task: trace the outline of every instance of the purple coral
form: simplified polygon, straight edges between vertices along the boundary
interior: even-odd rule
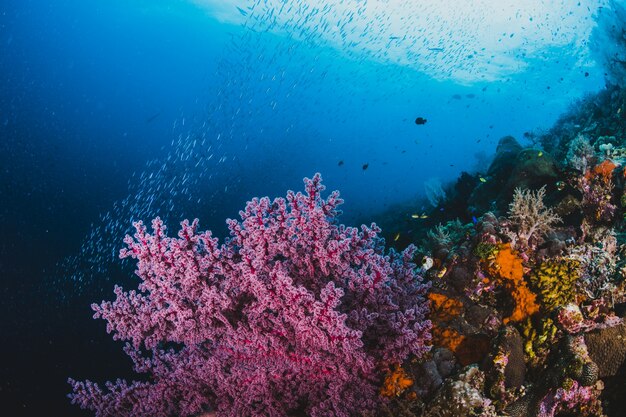
[[[584,212],[593,220],[599,222],[611,222],[614,218],[615,214],[617,210],[617,206],[612,202],[611,195],[612,197],[613,183],[609,174],[604,177],[596,178],[589,178],[586,176],[581,176],[578,182],[578,187],[582,194],[582,207]]]
[[[116,286],[116,301],[93,305],[94,317],[108,320],[107,329],[115,339],[127,341],[125,349],[134,362],[136,371],[149,374],[149,382],[108,382],[104,389],[91,381],[79,382],[69,379],[74,391],[70,396],[73,403],[95,411],[97,416],[188,416],[212,409],[220,416],[286,416],[304,413],[313,416],[355,416],[378,405],[377,384],[386,365],[402,362],[410,354],[420,356],[429,349],[431,323],[425,319],[428,308],[424,295],[427,290],[412,261],[415,249],[412,245],[403,252],[386,254],[377,226],[353,228],[335,224],[341,202],[337,191],[324,200],[320,174],[305,180],[306,194],[289,192],[286,199],[254,198],[240,214],[242,221],[227,220],[231,237],[220,245],[210,232],[197,233],[198,221],[184,221],[176,239],[167,237],[161,219],[152,221],[152,235],[141,222],[137,223],[135,236],[124,239],[128,248],[121,251],[121,258],[131,257],[138,260],[139,291],[126,292]]]
[[[552,389],[544,397],[539,404],[538,417],[553,417],[563,410],[571,410],[576,409],[580,411],[577,415],[584,416],[603,416],[601,404],[599,400],[599,390],[595,387],[589,387],[581,386],[576,380],[570,380],[567,388]]]

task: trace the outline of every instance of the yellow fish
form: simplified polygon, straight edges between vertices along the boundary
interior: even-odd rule
[[[480,182],[484,183],[488,182],[487,181],[485,178],[481,177],[479,177]]]
[[[420,219],[427,219],[428,217],[428,215],[424,214],[423,213],[420,217]]]
[[[438,270],[437,276],[438,278],[442,278],[446,273],[448,268],[444,267],[439,271]]]
[[[541,151],[539,151],[538,156],[538,157],[542,157],[543,156],[543,152]]]
[[[400,233],[397,233],[394,238],[394,241],[398,241],[398,240],[400,237]]]
[[[420,217],[420,215],[418,214],[413,214],[410,216],[414,219],[419,219]]]

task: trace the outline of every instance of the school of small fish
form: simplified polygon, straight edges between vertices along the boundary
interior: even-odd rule
[[[490,19],[489,1],[472,2],[472,10],[456,1],[424,2],[392,0],[387,2],[346,0],[332,2],[289,0],[252,0],[250,4],[234,9],[243,21],[242,30],[232,35],[219,66],[217,89],[207,107],[206,119],[189,121],[182,115],[172,126],[173,139],[166,157],[148,161],[142,170],[129,175],[127,197],[117,201],[94,221],[77,254],[59,262],[58,280],[71,277],[76,291],[110,276],[111,265],[115,265],[123,237],[131,228],[131,221],[148,220],[158,215],[172,226],[189,215],[189,208],[201,204],[210,205],[236,190],[242,178],[232,173],[241,171],[241,157],[246,153],[269,153],[260,137],[278,137],[291,131],[315,131],[314,117],[300,118],[291,109],[302,111],[302,105],[311,97],[305,111],[328,118],[339,117],[317,108],[314,98],[320,83],[332,74],[346,70],[333,67],[333,56],[340,54],[360,63],[373,61],[402,65],[410,71],[425,72],[434,79],[464,81],[505,77],[519,65],[528,45],[534,42],[523,34],[531,32],[544,37],[547,44],[566,45],[584,38],[553,29],[553,18],[573,20],[571,27],[576,28],[577,11],[565,16],[543,16],[540,4],[529,12],[507,13],[508,18],[501,21]],[[356,86],[364,75],[386,81],[392,71],[398,78],[407,77],[396,67],[371,74],[363,74],[356,64],[346,75]],[[476,29],[496,35],[491,49],[476,35]],[[342,106],[358,108],[358,98],[348,98]],[[504,0],[500,8],[515,8],[516,1]],[[267,115],[281,114],[281,124],[277,126],[274,119]],[[413,219],[426,219],[426,214],[415,213]],[[360,166],[363,171],[371,167],[368,161]],[[311,59],[312,49],[318,54]],[[589,5],[601,2],[588,0]]]

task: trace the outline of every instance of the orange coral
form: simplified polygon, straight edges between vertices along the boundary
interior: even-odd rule
[[[539,307],[536,302],[536,296],[528,287],[523,278],[524,272],[522,260],[508,243],[500,246],[495,255],[491,270],[492,274],[498,276],[504,280],[504,284],[510,291],[515,303],[515,308],[511,315],[502,321],[506,324],[510,322],[519,322],[530,316],[538,311]]]
[[[432,335],[433,341],[436,346],[444,347],[448,349],[453,352],[455,352],[465,339],[465,336],[459,334],[456,330],[449,328],[444,328],[433,325],[432,330]]]
[[[454,352],[464,339],[464,336],[460,335],[456,330],[448,328],[447,325],[456,317],[462,314],[463,308],[463,303],[446,295],[439,293],[431,292],[428,296],[431,301],[431,319],[433,323],[432,333],[433,337],[433,341],[435,345],[445,347]]]
[[[500,246],[496,253],[494,263],[493,264],[496,274],[505,279],[515,282],[521,281],[524,273],[522,259],[518,257],[516,252],[511,247],[509,243]]]
[[[438,318],[444,320],[449,320],[453,316],[457,316],[461,314],[463,305],[462,302],[451,298],[443,294],[432,292],[427,296],[431,301],[431,309]]]
[[[521,321],[537,312],[540,309],[536,303],[536,295],[528,288],[524,282],[515,288],[512,293],[515,303],[515,308],[511,316],[503,320],[504,324],[511,322],[509,321],[517,322]]]
[[[588,181],[595,177],[600,179],[605,182],[610,181],[613,172],[616,167],[615,163],[608,159],[607,159],[602,162],[586,172],[585,177]]]
[[[431,292],[428,296],[431,301],[431,318],[433,322],[432,332],[433,342],[436,346],[447,348],[455,354],[459,363],[463,366],[478,362],[486,355],[490,345],[490,341],[486,336],[480,335],[463,335],[456,329],[449,326],[454,326],[453,320],[457,317],[462,315],[464,311],[464,305],[462,301],[444,294],[435,292]]]
[[[398,396],[404,392],[408,388],[413,385],[413,380],[409,377],[401,366],[396,366],[394,370],[388,373],[386,377],[380,392],[381,396],[390,397]]]

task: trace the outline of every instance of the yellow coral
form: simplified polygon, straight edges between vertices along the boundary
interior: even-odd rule
[[[548,317],[542,317],[534,324],[529,318],[523,323],[522,332],[525,340],[524,349],[531,363],[537,363],[543,358],[556,338],[557,330],[558,330],[552,319]]]
[[[395,366],[393,370],[389,372],[386,377],[380,392],[381,395],[387,397],[392,397],[401,395],[406,389],[413,385],[413,380],[409,377],[401,366]]]
[[[530,285],[537,292],[543,314],[539,320],[527,320],[523,325],[522,333],[525,339],[525,351],[532,363],[540,362],[543,358],[556,338],[557,328],[553,320],[549,317],[550,313],[560,306],[576,301],[577,294],[575,285],[580,275],[579,272],[580,262],[565,258],[548,260],[542,263],[530,273]]]
[[[530,283],[539,295],[543,310],[548,313],[558,307],[569,303],[575,301],[576,295],[575,284],[579,277],[579,270],[580,264],[578,261],[569,259],[557,259],[544,262],[530,274]]]

